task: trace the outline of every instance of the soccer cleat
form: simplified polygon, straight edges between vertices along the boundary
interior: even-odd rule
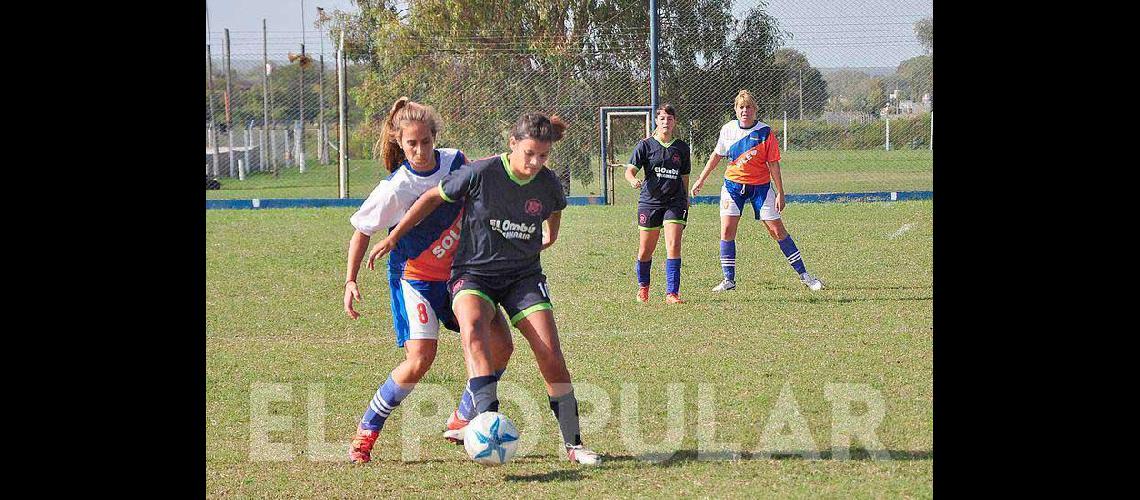
[[[358,427],[357,433],[352,442],[349,454],[350,460],[354,463],[366,463],[370,461],[370,453],[377,438],[379,433],[377,430],[368,430]]]
[[[667,294],[665,300],[667,304],[683,304],[687,302],[680,298],[678,294]]]
[[[812,276],[808,273],[804,272],[801,276],[801,282],[811,290],[814,291],[818,291],[824,288],[822,281],[817,278]]]
[[[644,303],[649,301],[649,286],[640,286],[637,295],[637,300]]]
[[[569,461],[584,465],[601,465],[602,459],[600,455],[586,448],[582,445],[575,446],[566,446],[567,454]]]
[[[443,432],[443,437],[454,444],[463,444],[464,440],[463,438],[466,426],[468,425],[469,421],[461,418],[456,409],[447,421],[447,429]]]
[[[735,290],[736,286],[735,282],[731,280],[725,279],[722,282],[712,289],[713,292],[720,292],[730,290]]]

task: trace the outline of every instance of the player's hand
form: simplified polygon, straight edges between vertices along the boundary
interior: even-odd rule
[[[377,258],[380,258],[389,253],[394,248],[394,243],[388,240],[390,238],[385,238],[380,242],[373,246],[373,247],[369,254],[368,267],[371,271],[375,269],[374,263]]]
[[[785,198],[784,193],[780,192],[781,193],[777,193],[775,201],[775,208],[778,213],[782,213],[785,206]]]
[[[635,189],[639,189],[643,186],[643,181],[640,179],[636,179],[632,181],[631,180],[630,185]]]
[[[543,238],[543,242],[540,251],[545,250],[554,244],[554,240],[551,240],[549,233],[545,233]]]
[[[360,315],[353,307],[353,301],[362,302],[362,297],[355,281],[350,281],[345,283],[344,302],[344,308],[346,313],[353,319],[357,319]]]
[[[693,185],[690,191],[690,196],[694,197],[697,196],[703,186],[704,180],[698,179]]]

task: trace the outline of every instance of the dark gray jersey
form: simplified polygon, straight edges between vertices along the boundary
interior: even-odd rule
[[[509,170],[509,160],[505,154],[474,161],[451,173],[441,181],[439,189],[445,201],[463,204],[462,227],[459,245],[452,267],[452,277],[465,273],[479,276],[498,277],[518,277],[533,272],[542,272],[539,258],[543,237],[542,223],[553,212],[562,210],[568,204],[556,174],[546,167],[528,181],[518,181]]]

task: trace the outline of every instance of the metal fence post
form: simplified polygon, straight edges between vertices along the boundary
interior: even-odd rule
[[[322,35],[322,52],[320,56],[319,79],[319,115],[318,120],[319,124],[318,131],[318,160],[320,164],[324,165],[328,164],[328,155],[326,133],[327,135],[324,110],[325,106],[324,95],[324,77],[323,42],[323,32]]]
[[[211,49],[208,43],[206,47],[207,59],[208,87],[208,102],[210,119],[209,122],[209,133],[214,153],[212,157],[212,173],[214,177],[218,177],[218,159],[220,154],[216,132],[216,121],[214,107],[214,92]]]
[[[300,173],[305,173],[306,169],[304,151],[304,142],[303,140],[305,115],[304,117],[305,91],[304,83],[305,63],[305,44],[301,43],[301,50],[300,68],[299,85],[299,112],[298,123],[296,131],[296,154]]]
[[[277,164],[275,154],[275,138],[273,133],[273,129],[270,125],[271,92],[270,85],[270,67],[267,54],[267,21],[263,17],[263,50],[264,74],[263,78],[264,96],[264,122],[263,127],[268,138],[269,151],[267,155],[269,158],[270,168],[274,177],[278,177]]]
[[[245,173],[249,174],[251,164],[250,161],[250,150],[252,147],[252,137],[251,130],[253,121],[251,119],[246,128],[245,133],[245,137],[246,141],[244,155],[244,163],[246,167],[246,171]]]
[[[784,111],[783,116],[783,150],[787,151],[788,147],[787,117],[787,113],[788,112]]]
[[[885,124],[886,122],[885,131],[885,150],[890,151],[890,122],[889,118],[885,118]]]
[[[342,200],[348,197],[349,185],[347,155],[347,108],[346,83],[346,65],[343,51],[344,45],[344,35],[342,29],[339,42],[339,48],[337,52],[338,82],[338,140],[339,144],[338,151],[338,157],[339,167],[338,171],[339,189],[339,196]]]
[[[230,177],[234,177],[234,164],[235,160],[234,156],[233,143],[234,145],[231,107],[230,105],[232,92],[231,79],[231,62],[230,33],[227,27],[224,32],[225,34],[225,70],[226,74],[225,91],[225,111],[227,127],[229,170]]]

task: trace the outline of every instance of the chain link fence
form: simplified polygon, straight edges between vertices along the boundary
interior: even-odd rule
[[[659,2],[659,100],[679,109],[677,137],[688,141],[693,151],[693,175],[699,173],[715,144],[719,127],[735,118],[732,101],[739,89],[748,88],[759,102],[759,119],[772,126],[782,146],[784,183],[790,193],[932,190],[933,107],[932,0],[857,0],[850,2],[771,0],[663,0]],[[649,22],[646,2],[602,1],[585,6],[554,0],[535,2],[514,12],[486,11],[478,1],[412,0],[402,12],[337,13],[317,23],[308,40],[343,31],[346,36],[350,197],[361,198],[386,174],[372,156],[381,121],[393,101],[402,94],[435,107],[445,122],[437,144],[462,149],[473,159],[507,151],[506,130],[521,113],[534,110],[560,114],[572,125],[555,150],[548,165],[561,175],[571,195],[601,195],[606,163],[624,163],[638,140],[645,136],[644,117],[615,118],[610,127],[611,158],[601,159],[599,108],[606,106],[646,106],[650,105]],[[222,190],[206,192],[214,198],[337,197],[337,90],[333,47],[301,49],[302,32],[229,32],[227,54],[225,32],[211,33],[207,62],[206,173],[221,178]],[[465,3],[466,17],[439,17],[440,6]],[[715,185],[724,169],[724,162],[707,184]]]

